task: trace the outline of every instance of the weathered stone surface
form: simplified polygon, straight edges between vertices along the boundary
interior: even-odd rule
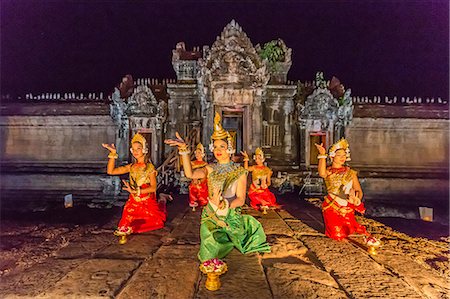
[[[360,248],[353,245],[346,241],[339,242],[325,237],[304,236],[299,239],[314,253],[318,260],[324,267],[327,272],[332,273],[338,282],[346,291],[350,296],[358,298],[371,298],[379,296],[387,298],[397,298],[401,297],[414,298],[420,298],[413,288],[397,277],[387,269],[370,258],[366,252]]]
[[[139,266],[140,262],[136,261],[126,260],[97,259],[87,261],[71,271],[62,279],[36,298],[98,298],[111,297],[115,296],[121,287],[129,278],[134,270]]]
[[[420,265],[409,256],[390,251],[382,250],[381,254],[372,257],[377,261],[385,266],[404,280],[410,285],[419,293],[428,298],[444,298],[450,294],[450,281],[434,273]]]
[[[185,245],[173,244],[169,246],[163,246],[155,253],[153,257],[154,259],[158,258],[165,259],[192,259],[197,261],[197,256],[200,246],[198,245]]]
[[[34,297],[43,292],[62,278],[68,272],[86,260],[57,260],[47,259],[44,263],[38,264],[26,270],[26,272],[22,272],[14,275],[3,277],[0,281],[0,298],[14,298],[22,296],[30,298]]]
[[[257,220],[262,224],[262,225],[266,234],[267,235],[274,234],[279,235],[283,235],[292,236],[293,232],[289,226],[282,219],[278,217],[279,218],[261,218]]]
[[[259,213],[259,217],[262,219],[280,219],[280,217],[276,211],[272,209],[268,209],[270,210],[267,210],[267,214],[263,214],[262,212],[257,211],[255,211]]]
[[[353,118],[351,125],[347,127],[345,135],[352,147],[352,165],[357,168],[364,167],[375,167],[383,169],[390,169],[405,170],[415,168],[427,171],[447,168],[449,160],[448,147],[449,142],[448,125],[448,120],[444,119],[426,119],[408,118],[402,119],[396,118]],[[411,184],[397,185],[396,186],[390,185],[393,189],[388,191],[403,191],[413,195],[418,187],[418,185]],[[429,192],[435,192],[434,188],[424,188]],[[413,148],[418,149],[413,151],[406,151],[406,149]],[[372,193],[362,186],[365,193]],[[386,189],[384,189],[378,194],[385,194]],[[396,140],[396,142],[390,142],[390,140]],[[430,142],[430,140],[436,140],[436,142]],[[448,195],[448,183],[446,189]],[[375,189],[371,189],[370,191],[378,191]],[[404,150],[397,150],[399,148]]]
[[[303,244],[302,242],[294,238],[290,237],[272,235],[268,235],[267,240],[271,247],[271,253],[264,253],[263,257],[264,259],[271,258],[279,258],[289,256],[301,256],[305,255],[308,250]]]
[[[246,208],[242,208],[242,213],[248,215],[250,215],[258,219],[262,217],[263,216],[261,212],[254,209],[250,207],[244,207]]]
[[[312,228],[301,221],[299,220],[286,220],[287,225],[294,231],[295,236],[309,235],[313,235],[324,236],[324,234]]]
[[[236,250],[234,250],[224,259],[228,266],[228,272],[222,275],[220,278],[222,286],[218,291],[210,292],[205,287],[206,276],[202,274],[202,276],[197,294],[195,298],[225,298],[230,299],[234,298],[238,299],[251,297],[263,299],[268,298],[273,298],[263,270],[262,266],[260,265],[258,255],[243,255]]]
[[[73,242],[69,243],[69,245],[56,252],[55,255],[57,258],[64,259],[87,258],[92,256],[98,250],[112,243],[118,242],[116,237],[112,233],[108,234],[103,233],[101,234],[91,234]]]
[[[79,234],[58,251],[48,248],[51,253],[45,261],[17,274],[12,272],[0,278],[0,298],[121,298],[331,298],[447,298],[449,292],[448,281],[443,274],[449,266],[444,266],[444,272],[431,269],[436,261],[445,263],[448,252],[447,243],[415,238],[394,231],[378,222],[365,218],[358,219],[377,237],[381,239],[382,245],[376,256],[371,256],[366,252],[361,235],[350,236],[350,241],[338,242],[323,236],[304,222],[315,224],[314,219],[305,215],[305,222],[290,218],[289,214],[279,211],[259,218],[266,232],[272,252],[261,255],[255,254],[243,255],[234,249],[225,259],[230,270],[221,277],[222,285],[220,290],[212,292],[205,289],[206,276],[200,273],[198,266],[200,211],[194,213],[187,209],[182,216],[173,221],[173,230],[170,234],[170,227],[160,230],[131,236],[127,244],[119,245],[111,230],[102,228]],[[47,245],[41,239],[49,234],[27,229],[17,232],[40,238],[38,244]],[[171,242],[160,241],[166,238]]]
[[[118,299],[135,298],[193,298],[195,292],[199,274],[198,267],[199,263],[196,256],[199,247],[190,245],[173,245],[171,246],[162,246],[154,256],[152,260],[146,262],[140,267],[117,297]]]
[[[285,210],[280,210],[276,212],[278,213],[277,214],[284,220],[285,220],[295,219],[295,217]]]
[[[273,294],[273,298],[340,298],[348,298],[344,291],[340,290],[337,283],[330,274],[317,268],[313,265],[309,263],[290,264],[284,263],[277,263],[272,267],[267,269],[266,274]]]
[[[176,243],[181,244],[200,244],[200,223],[201,209],[199,209],[194,212],[190,210],[186,213],[180,223],[172,232],[170,236]]]
[[[95,258],[123,259],[144,259],[153,254],[159,247],[162,243],[159,236],[151,235],[144,235],[141,234],[137,235],[131,235],[128,239],[128,243],[121,245],[116,241],[116,243],[108,246],[104,249],[100,251],[95,254]]]
[[[398,232],[387,226],[374,220],[368,218],[357,216],[357,221],[366,226],[370,232],[382,241],[382,250],[396,252],[410,257],[429,271],[436,273],[447,279],[450,277],[449,266],[448,262],[450,258],[449,244],[448,239],[439,241],[435,240],[430,240],[423,238],[417,238],[411,237],[403,233]]]

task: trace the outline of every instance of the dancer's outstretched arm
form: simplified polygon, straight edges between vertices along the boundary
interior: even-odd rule
[[[110,154],[108,155],[109,161],[108,159],[107,170],[107,174],[112,175],[119,175],[127,173],[131,172],[130,171],[131,164],[125,165],[126,166],[115,167],[115,161],[118,157],[115,146],[114,144],[108,145],[110,144],[102,144],[102,146],[110,151]]]
[[[176,134],[176,139],[167,139],[163,142],[171,146],[177,146],[179,154],[181,158],[184,171],[186,177],[193,179],[202,179],[206,177],[208,172],[207,167],[203,168],[197,169],[193,171],[190,159],[190,151],[187,145],[181,137],[177,131]]]

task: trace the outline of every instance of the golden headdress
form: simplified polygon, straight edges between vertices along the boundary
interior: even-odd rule
[[[264,159],[264,154],[263,150],[259,147],[257,149],[256,147],[255,154],[255,158],[258,154],[259,155],[263,158],[261,159]]]
[[[143,148],[143,152],[146,153],[148,152],[147,143],[145,137],[139,133],[136,133],[133,137],[131,141],[131,145],[137,142],[141,144]]]
[[[221,118],[219,113],[217,111],[215,114],[214,120],[213,133],[211,137],[211,140],[219,140],[223,139],[230,138],[230,134],[225,130],[223,128],[221,122]]]
[[[214,119],[213,134],[211,135],[211,139],[210,150],[213,151],[213,142],[216,140],[221,140],[226,139],[228,144],[228,150],[227,150],[230,154],[234,153],[232,138],[228,131],[224,130],[224,129],[221,123],[221,118],[220,114],[216,111]]]
[[[329,155],[330,157],[334,157],[337,150],[342,149],[345,151],[347,159],[347,161],[349,161],[351,160],[350,155],[349,143],[348,142],[346,139],[342,138],[337,142],[332,145],[329,150]]]
[[[196,150],[200,150],[203,155],[205,153],[204,146],[203,147],[202,143],[200,143],[196,146]]]

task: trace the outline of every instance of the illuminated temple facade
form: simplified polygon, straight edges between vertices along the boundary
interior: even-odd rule
[[[220,112],[224,127],[232,134],[237,151],[234,160],[241,163],[241,149],[253,154],[257,147],[262,147],[267,157],[266,162],[274,170],[273,187],[283,183],[299,186],[304,194],[320,194],[322,185],[316,171],[317,153],[313,143],[323,143],[326,148],[344,135],[351,145],[352,155],[351,167],[358,170],[366,200],[374,206],[394,198],[399,205],[418,205],[437,207],[442,211],[448,211],[449,119],[447,100],[394,97],[355,97],[331,74],[317,73],[311,82],[293,82],[286,79],[293,60],[292,50],[281,40],[271,42],[282,54],[275,60],[269,60],[266,45],[255,47],[236,21],[230,21],[212,45],[187,49],[183,42],[178,42],[172,52],[172,65],[176,79],[159,80],[146,78],[134,79],[127,74],[109,97],[101,94],[78,95],[73,93],[57,94],[27,95],[23,98],[2,97],[0,125],[1,183],[2,205],[17,205],[16,201],[35,204],[37,194],[42,202],[59,200],[72,193],[75,201],[108,202],[121,196],[120,178],[106,175],[105,170],[107,155],[100,143],[115,143],[119,154],[118,163],[124,164],[130,161],[129,144],[132,135],[139,130],[149,142],[152,162],[159,168],[159,182],[167,182],[175,175],[167,173],[178,167],[174,150],[163,143],[164,139],[174,137],[176,131],[188,139],[192,146],[201,141],[206,147],[210,142],[214,112]],[[25,190],[20,198],[14,195]],[[214,159],[209,152],[209,162]]]

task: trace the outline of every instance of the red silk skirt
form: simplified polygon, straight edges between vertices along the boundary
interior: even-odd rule
[[[325,234],[329,237],[336,240],[341,240],[348,237],[351,234],[356,233],[361,234],[368,235],[365,227],[357,222],[355,218],[354,212],[357,211],[364,214],[365,209],[362,202],[359,206],[355,206],[349,203],[346,207],[341,206],[336,202],[328,195],[326,195],[324,203],[323,201],[322,209],[325,227]]]
[[[268,207],[278,206],[276,202],[276,198],[274,194],[267,188],[266,189],[260,188],[258,188],[252,183],[249,189],[248,194],[250,200],[250,204],[254,209],[259,210],[261,205],[262,206],[270,206]]]
[[[192,207],[201,206],[205,206],[208,202],[208,190],[207,181],[208,180],[204,179],[199,182],[199,183],[192,181],[189,186],[189,206]]]
[[[121,220],[118,225],[120,227],[131,227],[133,233],[138,233],[155,230],[163,228],[167,217],[166,207],[164,202],[157,202],[155,193],[151,193],[149,194],[143,194],[135,197],[130,194],[129,198],[124,207]],[[149,186],[145,184],[140,187],[145,188]]]

